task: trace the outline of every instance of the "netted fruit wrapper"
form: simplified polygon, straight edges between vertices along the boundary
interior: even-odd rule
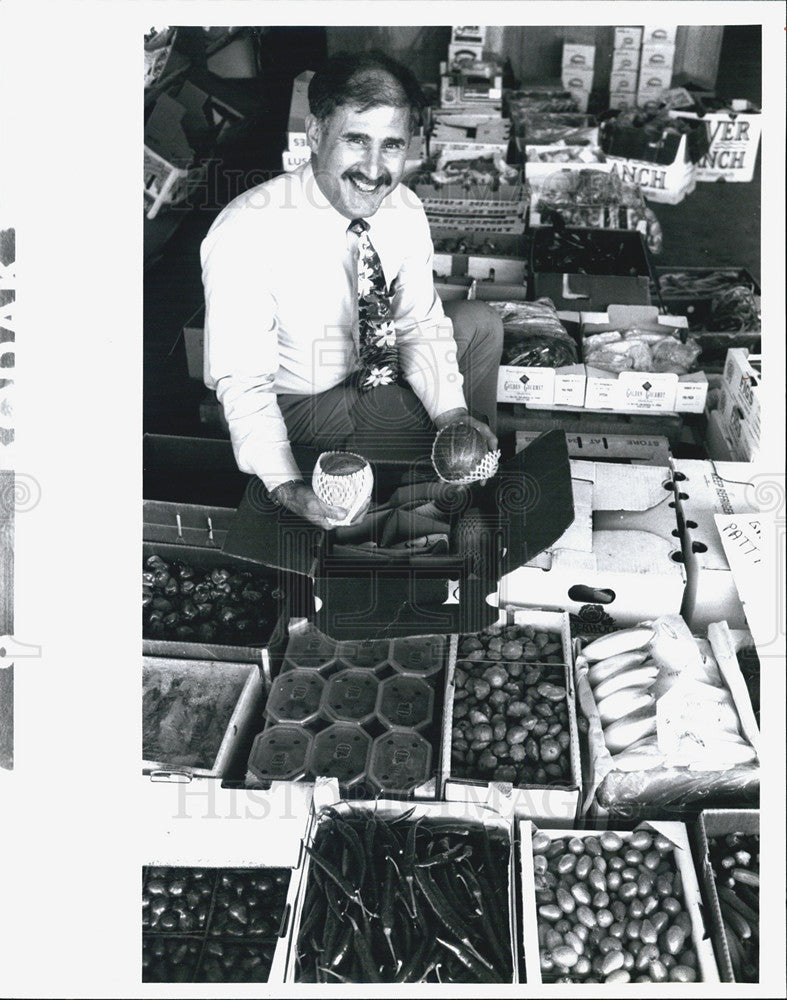
[[[344,475],[338,475],[325,472],[322,466],[323,461],[330,455],[338,454],[333,452],[324,452],[319,457],[315,465],[312,478],[312,488],[320,500],[327,504],[347,509],[347,514],[343,520],[335,522],[338,526],[350,524],[364,505],[371,497],[373,486],[373,474],[369,463],[361,456],[350,453],[340,453],[364,463],[357,471]]]
[[[432,463],[439,478],[444,482],[454,485],[469,485],[473,483],[487,480],[493,477],[497,471],[501,454],[500,450],[490,451],[478,462],[474,468],[464,475],[456,478],[447,478],[441,474],[435,463],[435,450],[439,437],[438,433],[432,448]]]

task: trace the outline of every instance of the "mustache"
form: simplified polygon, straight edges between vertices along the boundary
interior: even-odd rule
[[[346,179],[356,179],[366,184],[373,185],[378,188],[384,186],[390,186],[392,183],[392,177],[386,170],[376,179],[368,177],[359,171],[355,170],[348,170],[342,175]]]

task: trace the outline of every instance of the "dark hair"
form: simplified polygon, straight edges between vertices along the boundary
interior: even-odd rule
[[[411,71],[379,50],[375,49],[364,53],[341,52],[331,56],[315,74],[309,84],[308,95],[310,111],[319,120],[325,121],[340,106],[352,105],[361,111],[381,106],[409,108],[411,133],[417,129],[421,120],[421,112],[427,102],[420,85]]]

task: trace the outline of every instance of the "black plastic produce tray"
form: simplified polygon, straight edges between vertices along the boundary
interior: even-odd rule
[[[286,899],[292,870],[285,868],[211,868],[149,867],[142,870],[143,907],[142,929],[142,982],[268,982],[276,948],[286,922]],[[265,913],[258,920],[258,933],[236,933],[219,924],[222,892],[229,894],[229,889],[222,885],[223,878],[269,876],[276,880],[268,898],[257,904]],[[151,885],[158,880],[163,884],[183,883],[183,892],[166,894],[170,906],[154,919],[152,911],[156,899],[165,899],[164,893],[151,893]],[[182,914],[193,915],[193,910],[177,902],[182,898],[188,905],[192,894],[202,895],[194,910],[202,909],[203,916],[196,927],[184,932],[180,927],[193,925]],[[231,971],[223,970],[219,953],[234,952],[239,964]],[[155,960],[159,948],[173,956],[170,965],[161,967]],[[176,927],[170,929],[160,926],[164,912],[178,918]],[[244,894],[246,910],[257,908],[249,905],[250,896]],[[205,885],[200,894],[196,887],[201,881]],[[241,929],[243,925],[236,921],[234,925]]]
[[[337,778],[344,797],[366,798],[381,794],[434,798],[440,766],[444,679],[451,638],[440,635],[381,640],[345,641],[337,643],[310,627],[292,635],[266,705],[266,721],[253,746],[246,778],[247,787],[266,787],[273,780],[312,780],[324,776]],[[343,693],[351,699],[339,697],[337,681],[347,684]],[[279,745],[268,745],[266,738],[281,737]],[[330,767],[321,766],[319,760],[331,760]]]

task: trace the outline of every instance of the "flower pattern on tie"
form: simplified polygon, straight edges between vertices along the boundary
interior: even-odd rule
[[[348,229],[358,236],[358,261],[357,268],[358,286],[359,350],[361,366],[359,385],[362,390],[395,383],[400,375],[399,361],[396,346],[396,329],[391,314],[391,303],[386,286],[380,259],[368,236],[369,224],[360,218],[352,222]]]

